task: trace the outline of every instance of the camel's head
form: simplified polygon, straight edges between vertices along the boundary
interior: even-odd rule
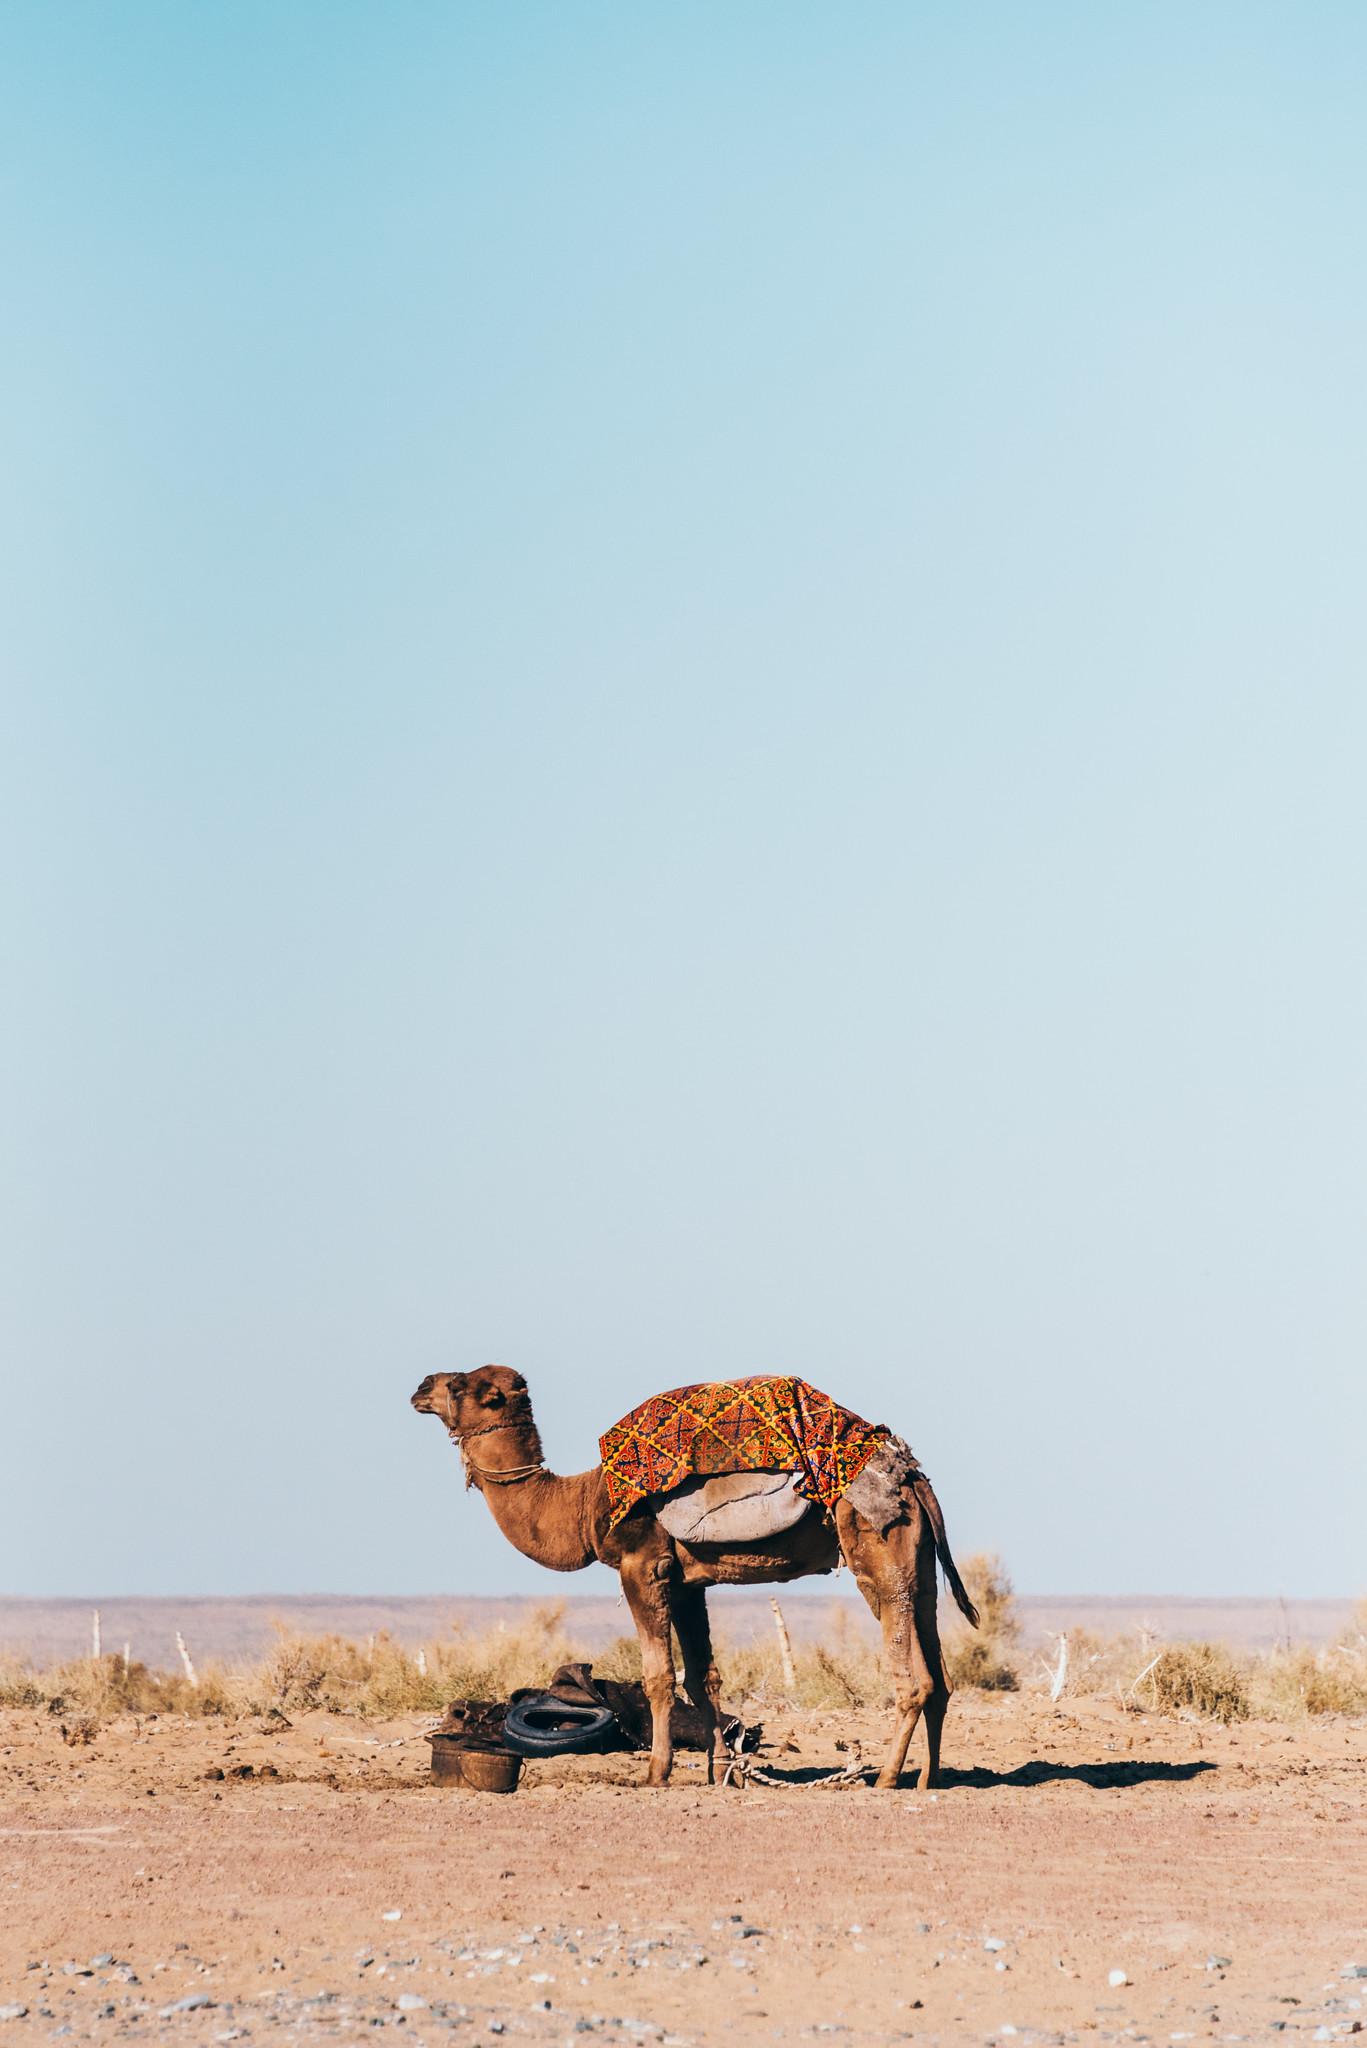
[[[525,1381],[521,1375],[504,1366],[490,1365],[471,1373],[439,1373],[425,1377],[410,1400],[415,1411],[437,1415],[450,1434],[457,1438],[502,1425],[532,1424],[532,1412]]]

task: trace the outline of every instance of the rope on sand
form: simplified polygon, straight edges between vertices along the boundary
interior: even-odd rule
[[[847,1767],[834,1769],[794,1785],[794,1781],[777,1776],[759,1766],[748,1756],[738,1754],[728,1757],[720,1779],[723,1786],[735,1785],[740,1790],[752,1783],[782,1789],[840,1788],[863,1782],[869,1768],[857,1760]]]

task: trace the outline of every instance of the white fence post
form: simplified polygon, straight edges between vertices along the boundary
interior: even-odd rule
[[[102,1650],[101,1617],[99,1609],[95,1607],[92,1611],[91,1624],[91,1654],[92,1660],[97,1661],[101,1658]]]
[[[781,1667],[784,1683],[790,1692],[796,1689],[797,1679],[790,1636],[781,1608],[776,1598],[771,1597],[771,1603],[778,1638]]]
[[[198,1686],[197,1674],[182,1632],[178,1629],[175,1633],[175,1640],[186,1678],[193,1688]]]

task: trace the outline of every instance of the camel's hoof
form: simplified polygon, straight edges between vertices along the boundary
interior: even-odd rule
[[[881,1772],[874,1781],[874,1789],[898,1789],[900,1778],[900,1773],[891,1773]]]

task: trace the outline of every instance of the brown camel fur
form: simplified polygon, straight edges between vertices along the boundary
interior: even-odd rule
[[[688,1696],[713,1720],[708,1782],[726,1752],[721,1730],[720,1680],[712,1651],[706,1601],[708,1585],[772,1583],[833,1570],[843,1557],[882,1628],[885,1650],[895,1683],[896,1721],[891,1747],[875,1782],[881,1787],[896,1787],[918,1719],[925,1716],[929,1756],[918,1781],[922,1790],[936,1783],[944,1718],[951,1691],[937,1633],[935,1568],[937,1551],[965,1614],[977,1622],[949,1553],[940,1510],[929,1481],[919,1471],[903,1485],[901,1516],[881,1533],[842,1498],[833,1518],[816,1507],[787,1531],[756,1543],[730,1546],[676,1542],[660,1526],[648,1501],[609,1531],[609,1504],[601,1466],[563,1478],[547,1471],[524,1379],[506,1367],[488,1366],[477,1372],[428,1375],[412,1397],[413,1408],[439,1417],[462,1452],[468,1483],[479,1488],[503,1533],[520,1552],[553,1570],[576,1571],[597,1560],[617,1569],[640,1638],[644,1681],[652,1710],[653,1740],[647,1784],[665,1785],[673,1763],[668,1721],[676,1687],[670,1628],[678,1636]]]

